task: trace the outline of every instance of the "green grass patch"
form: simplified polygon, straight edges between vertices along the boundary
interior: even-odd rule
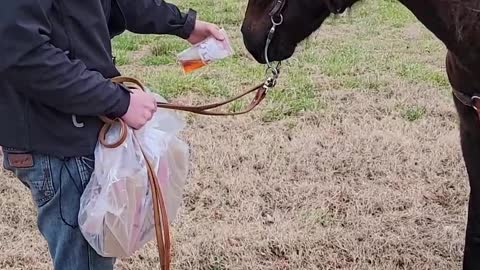
[[[131,63],[129,55],[129,52],[124,50],[116,50],[114,53],[114,54],[116,65],[120,66],[124,65],[129,64]]]
[[[178,53],[179,53],[185,49],[189,46],[185,41],[177,38],[171,37],[163,37],[162,39],[158,39],[150,43],[148,54],[141,58],[141,62],[143,65],[152,66],[172,64],[176,63]]]
[[[361,24],[364,27],[369,27],[369,30],[375,30],[379,28],[400,28],[405,26],[410,23],[415,21],[416,19],[412,13],[404,6],[395,0],[372,0],[370,1],[365,1],[357,3],[353,8],[351,14],[351,19],[347,17],[341,19],[343,23]]]
[[[112,41],[113,50],[115,51],[119,50],[126,51],[135,51],[139,49],[140,48],[140,44],[138,41],[138,36],[129,32],[128,32],[114,38]]]
[[[339,77],[345,75],[354,75],[358,73],[357,71],[363,67],[367,59],[367,55],[361,47],[354,44],[343,44],[345,45],[340,45],[336,48],[332,48],[323,58],[321,58],[320,66],[327,75],[334,77]]]
[[[233,102],[229,105],[229,112],[233,113],[241,111],[245,109],[248,103],[243,100],[238,100]]]
[[[326,106],[323,104],[316,98],[314,82],[307,76],[300,75],[293,73],[286,73],[288,85],[284,83],[279,84],[277,88],[272,89],[269,93],[267,99],[269,103],[267,110],[263,118],[264,121],[268,122],[280,120],[290,116],[294,116],[302,112],[311,111],[315,111]]]
[[[164,55],[158,56],[151,55],[147,55],[147,56],[142,57],[141,62],[143,65],[150,66],[155,66],[171,64],[175,62],[175,59],[172,59],[172,57]]]
[[[185,95],[189,93],[196,93],[205,96],[220,97],[227,96],[228,92],[226,86],[222,80],[215,80],[206,78],[199,75],[192,74],[184,75],[182,71],[178,68],[166,68],[145,77],[148,86],[163,96],[167,98],[175,97]]]
[[[176,3],[183,11],[187,10],[188,8],[192,8],[198,11],[199,17],[202,20],[211,22],[217,24],[221,26],[234,25],[238,26],[242,21],[244,12],[241,12],[246,8],[247,1],[224,1],[220,2],[213,0],[204,0],[200,1],[196,0],[175,0],[171,3]]]
[[[165,37],[161,39],[159,39],[154,43],[150,45],[152,45],[150,51],[152,55],[157,56],[161,56],[165,55],[170,56],[173,58],[175,58],[177,54],[186,49],[190,46],[186,41],[176,38],[172,37]]]
[[[381,1],[374,1],[377,3],[378,7],[375,11],[376,16],[379,22],[388,22],[389,27],[394,27],[398,28],[403,27],[409,23],[415,21],[415,17],[413,15],[405,6],[401,5],[398,1],[390,0],[385,0]]]
[[[445,72],[438,71],[431,68],[423,64],[414,62],[411,63],[407,62],[400,62],[397,67],[397,74],[404,78],[408,79],[408,80],[416,82],[425,83],[438,87],[449,87],[449,83],[447,78]]]
[[[404,109],[401,115],[402,115],[402,118],[410,122],[413,122],[421,119],[425,116],[426,112],[426,108],[422,106],[412,106]]]

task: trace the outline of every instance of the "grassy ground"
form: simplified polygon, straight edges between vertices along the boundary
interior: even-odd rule
[[[295,57],[285,63],[279,84],[257,111],[248,115],[232,118],[220,118],[186,115],[189,124],[184,137],[192,146],[192,176],[186,190],[184,204],[173,228],[174,269],[363,269],[460,269],[468,188],[458,140],[457,122],[444,69],[445,48],[406,9],[395,2],[383,0],[369,0],[354,8],[349,15],[331,19],[300,47]],[[192,7],[198,10],[202,19],[218,23],[227,30],[234,44],[235,56],[185,76],[175,61],[176,54],[189,46],[175,37],[137,35],[127,32],[113,41],[119,67],[124,74],[141,78],[151,87],[169,99],[191,103],[209,102],[226,97],[262,79],[264,68],[253,61],[243,47],[239,29],[246,1],[180,0],[182,8]],[[6,174],[0,180],[0,269],[51,269],[45,243],[35,229],[35,212],[26,189]],[[153,269],[159,265],[153,242],[132,257],[118,261],[118,269]],[[234,104],[229,110],[236,110],[241,104]]]

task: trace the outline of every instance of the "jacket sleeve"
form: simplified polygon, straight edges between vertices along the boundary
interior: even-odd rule
[[[187,13],[182,13],[176,5],[160,0],[139,0],[135,1],[129,0],[114,0],[114,5],[117,4],[122,13],[125,20],[126,29],[132,32],[140,34],[168,34],[177,36],[186,39],[189,37],[195,26],[196,18],[196,11],[189,9]]]
[[[130,100],[130,94],[123,86],[116,84],[105,78],[98,72],[88,69],[81,61],[70,59],[64,51],[54,46],[50,42],[49,33],[51,32],[48,14],[52,6],[52,0],[16,0],[4,2],[0,11],[0,66],[0,77],[4,77],[15,89],[31,99],[56,109],[61,112],[82,115],[119,117],[126,113]]]

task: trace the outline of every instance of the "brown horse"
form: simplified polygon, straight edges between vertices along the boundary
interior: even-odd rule
[[[446,58],[447,74],[454,93],[454,101],[460,120],[460,135],[463,155],[469,177],[470,189],[468,220],[465,243],[463,266],[463,270],[480,270],[480,115],[477,111],[480,105],[480,0],[398,0],[405,6],[449,49]],[[285,60],[292,56],[298,44],[319,28],[327,17],[333,14],[342,13],[360,0],[249,0],[242,30],[245,46],[258,62],[262,63]]]

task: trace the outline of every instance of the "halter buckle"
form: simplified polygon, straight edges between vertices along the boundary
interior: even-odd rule
[[[271,77],[267,78],[267,79],[264,84],[264,88],[268,89],[271,88],[275,87],[277,82],[275,78],[274,77]]]
[[[282,13],[284,7],[287,0],[277,0],[273,9],[269,14],[271,21],[272,25],[268,34],[267,37],[264,49],[264,53],[265,61],[267,65],[266,73],[271,72],[271,76],[267,78],[263,86],[263,87],[267,92],[271,88],[275,87],[280,71],[279,69],[281,62],[278,62],[276,66],[273,66],[269,59],[268,55],[270,43],[272,42],[277,26],[283,24],[284,20]]]

